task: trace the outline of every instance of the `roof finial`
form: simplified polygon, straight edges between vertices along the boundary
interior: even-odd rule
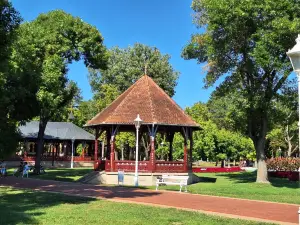
[[[144,71],[144,75],[147,75],[147,63],[145,63]]]

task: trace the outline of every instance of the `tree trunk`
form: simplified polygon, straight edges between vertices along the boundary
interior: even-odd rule
[[[266,161],[265,151],[265,147],[267,128],[267,120],[268,119],[264,118],[262,120],[262,127],[260,136],[259,136],[255,145],[257,162],[258,169],[257,170],[257,177],[256,182],[261,183],[269,183],[268,178],[267,166]]]
[[[225,160],[221,160],[221,168],[224,168],[225,164]]]
[[[121,152],[121,160],[124,160],[124,147],[122,143]]]
[[[36,174],[40,174],[40,173],[41,155],[43,151],[44,143],[44,139],[43,139],[46,126],[48,121],[44,119],[41,118],[39,122],[39,126],[38,139],[38,143],[36,155],[35,164],[35,172]]]
[[[129,160],[132,160],[133,158],[133,148],[129,147]]]
[[[149,158],[149,154],[150,144],[149,146],[150,141],[148,141],[146,137],[147,137],[146,135],[142,135],[142,138],[141,138],[143,145],[144,149],[145,157],[148,162]]]

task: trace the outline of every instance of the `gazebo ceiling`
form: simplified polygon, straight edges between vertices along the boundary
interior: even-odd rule
[[[167,95],[149,76],[145,75],[138,80],[114,101],[109,106],[99,113],[93,118],[87,122],[86,126],[96,126],[119,125],[132,125],[138,113],[144,124],[156,124],[166,126],[183,126],[192,127],[196,129],[201,127],[194,121],[176,104],[174,100]]]

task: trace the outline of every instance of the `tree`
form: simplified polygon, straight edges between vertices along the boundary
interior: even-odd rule
[[[38,88],[36,93],[32,93],[36,96],[37,106],[39,110],[39,121],[38,144],[35,164],[38,174],[40,163],[42,150],[44,144],[43,139],[46,126],[48,121],[57,117],[66,106],[70,104],[77,92],[76,85],[71,81],[69,81],[66,75],[68,70],[67,65],[73,61],[83,60],[86,66],[97,69],[100,68],[105,69],[107,58],[106,49],[103,45],[103,38],[96,28],[84,22],[79,18],[66,13],[60,10],[56,10],[48,13],[39,15],[34,21],[25,23],[21,25],[18,31],[18,38],[14,45],[14,50],[13,55],[18,67],[25,68],[30,68],[31,71],[35,71],[38,75],[35,82]]]
[[[179,73],[174,70],[169,61],[171,56],[161,54],[158,49],[141,44],[136,44],[132,47],[129,47],[125,49],[120,49],[119,47],[115,47],[109,50],[109,56],[107,69],[94,70],[90,70],[89,77],[92,89],[97,97],[99,91],[100,92],[104,85],[113,85],[117,93],[122,93],[126,90],[137,80],[146,73],[146,74],[154,79],[154,80],[168,95],[173,96],[175,93],[175,86],[176,86]]]
[[[8,1],[0,0],[0,134],[0,159],[11,155],[11,153],[15,152],[19,136],[17,128],[18,124],[24,122],[35,114],[33,99],[30,94],[35,91],[35,86],[33,80],[27,77],[27,71],[22,71],[14,67],[14,63],[11,58],[12,52],[12,44],[16,37],[17,32],[16,31],[21,21],[21,18],[19,14]]]
[[[220,128],[224,128],[224,129],[236,132],[246,133],[245,124],[247,122],[246,119],[247,118],[244,110],[243,109],[247,107],[247,100],[241,95],[237,92],[233,92],[229,95],[219,96],[214,91],[211,95],[209,100],[207,104],[208,109],[211,115],[211,120]]]
[[[183,51],[183,57],[187,59],[197,59],[199,63],[208,62],[207,66],[208,70],[205,78],[206,86],[210,86],[221,77],[225,77],[224,81],[219,85],[217,91],[220,95],[229,94],[231,90],[238,90],[247,101],[247,106],[245,110],[247,121],[247,134],[253,141],[256,150],[257,164],[258,162],[257,182],[268,182],[265,151],[266,135],[269,129],[268,125],[270,113],[270,106],[275,94],[279,92],[292,70],[289,60],[286,54],[287,50],[294,45],[294,40],[300,28],[300,7],[298,1],[294,1],[284,0],[279,2],[268,0],[259,1],[253,0],[193,0],[192,7],[195,12],[194,21],[198,27],[206,29],[202,34],[193,35],[190,42]]]

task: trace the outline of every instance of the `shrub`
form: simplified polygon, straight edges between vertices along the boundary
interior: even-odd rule
[[[267,166],[268,170],[283,171],[297,171],[300,167],[300,158],[293,158],[275,157],[277,158],[272,158],[267,160]]]

